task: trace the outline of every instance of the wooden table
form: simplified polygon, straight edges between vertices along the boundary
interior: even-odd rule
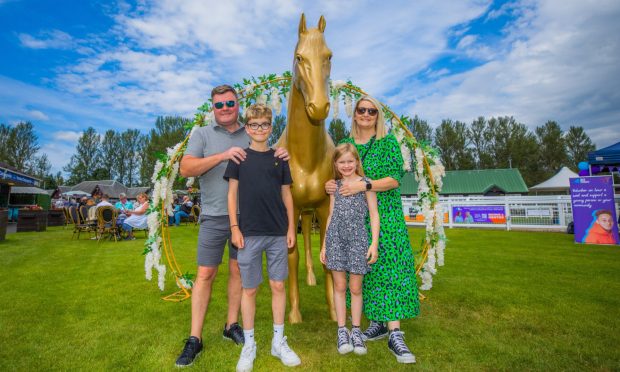
[[[47,223],[47,217],[48,211],[42,210],[38,210],[20,209],[18,213],[17,227],[16,232],[42,231],[46,231]]]

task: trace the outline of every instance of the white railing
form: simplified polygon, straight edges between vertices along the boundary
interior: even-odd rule
[[[573,221],[570,195],[553,195],[549,196],[497,196],[441,197],[440,201],[443,207],[444,215],[444,225],[451,228],[456,227],[473,227],[510,229],[524,229],[565,230],[569,223]],[[402,199],[405,218],[408,225],[424,225],[424,220],[417,202],[417,198],[403,197]],[[487,209],[491,212],[486,220],[471,221],[455,222],[454,210],[468,210],[478,206],[480,210]],[[620,208],[620,195],[615,195],[617,216]],[[500,213],[496,211],[503,211],[503,217]]]

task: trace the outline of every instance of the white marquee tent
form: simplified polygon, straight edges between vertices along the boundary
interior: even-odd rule
[[[563,167],[558,173],[549,179],[528,189],[531,191],[539,192],[557,192],[559,191],[564,192],[568,192],[570,187],[569,179],[579,177],[578,174],[572,171],[568,167]]]

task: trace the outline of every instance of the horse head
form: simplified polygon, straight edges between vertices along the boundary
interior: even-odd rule
[[[299,25],[298,36],[298,42],[295,50],[293,72],[293,86],[300,91],[304,99],[306,112],[311,121],[315,125],[320,125],[328,115],[330,107],[328,82],[330,74],[332,52],[327,46],[324,36],[324,32],[326,24],[324,17],[321,15],[317,28],[313,28],[307,29],[306,24],[305,15],[302,13]]]

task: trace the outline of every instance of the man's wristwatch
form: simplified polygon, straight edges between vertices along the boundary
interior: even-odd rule
[[[369,179],[365,179],[366,185],[366,190],[369,191],[372,189],[372,185]]]

